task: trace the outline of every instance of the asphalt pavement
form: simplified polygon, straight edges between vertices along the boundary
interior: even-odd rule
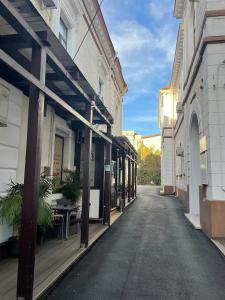
[[[180,201],[172,197],[162,197],[158,195],[158,189],[153,187],[138,187],[138,199],[131,205],[120,219],[114,224],[81,261],[72,268],[48,297],[49,300],[59,299],[70,300],[115,300],[119,299],[126,300],[163,299],[219,300],[225,300],[225,259],[205,235],[199,230],[195,230],[184,216],[184,210]]]

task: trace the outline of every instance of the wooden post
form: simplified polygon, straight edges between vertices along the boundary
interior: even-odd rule
[[[118,200],[119,192],[118,194],[119,188],[119,171],[120,173],[119,168],[119,149],[116,149],[116,167],[115,182],[115,190],[116,200],[116,204],[118,204]],[[118,205],[117,206],[118,208]]]
[[[135,196],[135,162],[134,161],[135,157],[133,154],[132,159],[133,157],[132,166],[132,197],[134,200]]]
[[[130,202],[131,198],[131,160],[129,156],[128,158],[128,202]],[[130,151],[129,154],[130,156]]]
[[[135,155],[135,197],[137,197],[137,158]]]
[[[95,188],[99,189],[100,190],[100,194],[99,213],[99,217],[102,218],[104,217],[104,200],[105,180],[105,144],[103,139],[98,139],[100,140],[96,142],[95,147]]]
[[[76,140],[75,147],[75,151],[74,164],[76,167],[76,172],[80,179],[80,169],[81,157],[81,153],[82,137],[82,132],[81,128],[77,128],[75,131],[75,136]]]
[[[122,158],[120,152],[118,153],[119,157],[118,164],[119,162],[118,170],[119,174],[118,175],[118,191],[119,191],[118,193],[120,197],[120,209],[121,213],[123,210],[123,206],[122,191],[122,180],[121,182],[122,178],[121,174],[122,172]]]
[[[109,225],[110,227],[110,220],[111,202],[111,195],[112,189],[111,184],[112,176],[112,172],[111,168],[112,168],[111,160],[112,144],[108,142],[106,142],[106,151],[105,170],[105,185],[104,206],[105,210],[104,215],[104,223]],[[107,136],[110,137],[111,137],[111,126],[107,126]]]
[[[22,210],[21,230],[20,239],[20,252],[18,266],[17,291],[17,298],[22,299],[31,300],[33,296],[33,285],[34,277],[35,255],[36,235],[37,227],[37,217],[38,211],[40,175],[41,155],[41,150],[42,146],[41,135],[44,110],[44,95],[32,84],[30,84],[29,97],[28,127],[27,132],[26,159],[25,167],[24,186]],[[31,73],[43,83],[45,83],[46,65],[46,54],[43,48],[33,47],[32,52]]]
[[[127,155],[123,154],[122,159],[122,196],[123,204],[123,208],[125,208],[126,202],[126,156]]]
[[[89,216],[90,194],[90,163],[91,159],[92,139],[92,131],[89,127],[85,126],[84,130],[84,134],[83,163],[83,172],[82,183],[83,187],[82,202],[81,226],[81,247],[88,247],[89,239]],[[86,119],[91,123],[92,123],[93,117],[93,105],[88,105],[87,103],[86,114]]]

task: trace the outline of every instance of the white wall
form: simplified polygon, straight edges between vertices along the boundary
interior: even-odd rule
[[[104,51],[101,48],[101,53],[97,46],[91,32],[89,31],[75,59],[75,62],[98,95],[99,89],[99,81],[100,77],[104,84],[103,102],[113,117],[116,121],[113,127],[112,131],[114,135],[121,135],[122,125],[122,98],[112,78],[112,67],[106,59],[104,53],[106,50],[103,44]],[[84,11],[82,10],[83,4],[79,1],[64,0],[59,2],[58,8],[50,10],[42,9],[38,0],[31,0],[47,23],[51,28],[57,37],[59,32],[59,22],[61,17],[68,29],[68,42],[67,51],[73,59],[88,29],[88,27],[84,17]],[[117,111],[117,117],[115,114]]]
[[[174,166],[173,163],[174,159],[173,146],[173,139],[171,138],[163,138],[162,142],[161,159],[161,186],[172,186],[174,185],[174,181],[173,179],[174,175],[173,170]]]
[[[183,142],[184,146],[184,170],[187,176],[175,185],[183,187],[191,182],[191,147],[190,126],[193,114],[196,114],[199,122],[199,139],[206,137],[207,149],[203,156],[201,153],[201,158],[206,166],[206,180],[208,184],[207,189],[207,199],[212,200],[225,200],[225,142],[224,126],[225,124],[224,88],[225,80],[225,67],[222,63],[225,57],[225,48],[224,44],[211,44],[206,47],[200,67],[184,107],[183,122],[178,130],[177,136],[175,140],[175,146]],[[174,87],[176,95],[179,86],[183,87],[182,81],[186,81],[188,72],[193,58],[194,48],[197,44],[201,33],[204,16],[206,10],[215,10],[224,9],[225,1],[209,0],[201,0],[194,4],[187,1],[184,11],[184,16],[182,21],[184,24],[184,35],[183,60],[180,65],[180,70],[178,76],[178,81]],[[207,18],[203,32],[203,38],[207,36],[217,36],[224,35],[225,17],[214,17],[212,18]],[[200,53],[197,53],[196,58],[192,66],[190,77],[191,78],[196,65]],[[189,87],[189,82],[183,91],[181,97],[183,101]],[[201,174],[200,184],[204,183],[204,179]],[[195,8],[195,20],[194,17],[193,8]],[[195,26],[195,37],[193,29]]]
[[[18,163],[19,134],[21,125],[21,119],[22,97],[22,93],[18,90],[0,78],[0,84],[8,88],[10,92],[9,100],[8,123],[8,127],[0,127],[0,196],[4,196],[7,189],[7,185],[9,184],[11,180],[16,181],[16,171]],[[11,228],[5,224],[0,224],[0,243],[6,241],[12,232]]]

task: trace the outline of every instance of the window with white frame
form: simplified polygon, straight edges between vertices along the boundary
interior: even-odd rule
[[[59,31],[59,40],[62,45],[66,48],[67,48],[68,36],[68,29],[63,20],[61,19],[63,18],[60,18]]]

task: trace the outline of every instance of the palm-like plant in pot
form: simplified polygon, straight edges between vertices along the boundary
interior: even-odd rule
[[[65,199],[66,200],[62,200],[63,205],[68,204],[76,205],[78,200],[81,193],[81,187],[80,180],[78,174],[74,171],[69,170],[64,170],[65,178],[65,179],[61,188],[61,192],[63,195]]]
[[[6,196],[0,198],[0,217],[1,221],[6,223],[12,226],[13,232],[12,236],[9,240],[8,246],[9,254],[16,257],[19,255],[19,241],[21,221],[22,209],[22,205],[23,193],[24,185],[11,181],[8,188]],[[41,175],[40,181],[39,196],[39,200],[38,213],[37,224],[44,233],[48,227],[53,225],[52,224],[53,217],[51,209],[49,205],[45,200],[51,192],[51,180]]]

